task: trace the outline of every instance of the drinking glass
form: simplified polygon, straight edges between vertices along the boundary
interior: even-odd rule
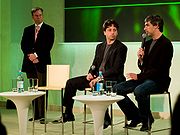
[[[29,82],[28,91],[31,92],[37,92],[38,90],[38,79],[36,78],[29,78]]]
[[[108,96],[112,95],[110,96],[116,96],[116,90],[113,90],[113,86],[118,82],[116,81],[106,81],[106,95]]]
[[[17,79],[12,79],[12,90],[13,92],[17,92]]]
[[[118,83],[116,82],[118,81],[112,81],[112,87],[111,92],[111,96],[116,96],[117,94],[117,90],[112,88],[114,87],[113,86]]]
[[[106,95],[109,96],[111,95],[112,87],[112,81],[106,81],[105,85],[106,84],[105,86],[106,88]]]

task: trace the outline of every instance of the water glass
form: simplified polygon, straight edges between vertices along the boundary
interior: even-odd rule
[[[103,95],[104,93],[104,89],[100,89],[99,94],[99,95]]]
[[[109,96],[110,96],[110,94],[112,90],[112,81],[106,81],[105,83],[106,91],[106,95]]]
[[[30,92],[37,92],[38,90],[38,79],[36,78],[29,78],[29,80],[28,78],[29,82],[28,91]]]
[[[111,96],[116,96],[117,94],[117,89],[113,89],[113,87],[116,83],[117,85],[117,81],[112,81],[112,85]]]
[[[93,96],[97,96],[98,94],[98,90],[97,92],[93,86],[92,88],[92,94]]]
[[[111,95],[113,97],[115,97],[117,94],[117,90],[112,88]]]
[[[118,82],[116,81],[106,81],[106,95],[109,96],[116,96],[116,92],[117,91],[113,90],[113,86]]]
[[[12,90],[13,92],[17,92],[17,79],[12,79]]]

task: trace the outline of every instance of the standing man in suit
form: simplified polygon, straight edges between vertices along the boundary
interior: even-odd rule
[[[127,51],[127,47],[121,42],[117,40],[118,32],[119,25],[113,20],[108,19],[104,22],[103,27],[103,32],[105,36],[105,41],[97,45],[95,53],[95,56],[93,61],[92,64],[94,68],[91,68],[86,76],[81,76],[69,79],[66,84],[64,97],[63,102],[64,100],[63,105],[66,107],[65,112],[63,115],[63,122],[72,121],[76,120],[75,119],[73,113],[73,106],[74,100],[71,98],[76,95],[77,88],[79,90],[84,90],[84,89],[89,87],[93,87],[97,81],[98,71],[101,70],[103,74],[104,80],[112,80],[120,82],[125,80],[124,73],[124,65],[126,58]],[[107,128],[111,123],[108,113],[106,113],[106,116],[104,128]]]
[[[154,121],[154,119],[151,113],[150,106],[150,94],[158,93],[162,93],[169,88],[170,80],[169,74],[170,70],[171,62],[173,55],[173,47],[171,41],[162,34],[163,30],[163,25],[164,23],[162,18],[158,15],[151,15],[146,17],[144,22],[145,26],[144,25],[144,30],[147,36],[148,36],[152,39],[144,42],[143,46],[139,49],[137,54],[138,56],[138,66],[141,71],[139,74],[133,73],[128,73],[126,78],[130,80],[117,84],[112,88],[117,90],[117,94],[125,96],[123,100],[117,102],[119,106],[126,116],[128,120],[132,120],[128,127],[136,127],[140,123],[142,123],[141,131],[146,131],[150,127]],[[126,94],[134,92],[135,98],[138,104],[138,109],[136,106],[130,99]]]
[[[27,78],[38,78],[39,83],[37,84],[40,86],[45,86],[46,84],[46,65],[51,64],[51,59],[50,52],[54,42],[54,28],[47,24],[43,22],[43,9],[39,7],[34,7],[31,12],[33,21],[35,23],[25,28],[24,31],[21,42],[21,48],[24,54],[23,62],[22,67],[22,72],[26,72]],[[41,119],[43,122],[44,114],[44,96],[42,96],[34,100],[34,103],[35,113],[34,116],[35,120]],[[32,121],[32,118],[28,120]],[[48,98],[48,93],[46,95]]]

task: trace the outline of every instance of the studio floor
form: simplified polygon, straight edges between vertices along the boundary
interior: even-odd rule
[[[44,124],[40,124],[37,120],[35,123],[35,135],[61,135],[62,133],[62,129],[61,131],[62,124],[53,124],[52,121],[60,117],[60,112],[58,112],[48,111],[47,118],[48,123],[47,126],[47,131],[45,134],[44,129]],[[19,135],[18,119],[16,110],[14,109],[7,109],[1,108],[0,110],[3,124],[5,125],[8,133],[8,135]],[[84,126],[82,122],[83,120],[83,113],[75,113],[75,118],[74,127],[75,131],[74,135],[83,135],[84,133]],[[152,126],[152,131],[159,129],[166,128],[170,127],[170,123],[169,119],[156,119],[154,124]],[[118,124],[120,125],[115,125],[113,129],[113,135],[125,135],[125,131],[123,127],[125,125],[123,124]],[[71,126],[71,122],[67,122],[64,127],[65,131],[64,135],[71,135],[72,133]],[[128,129],[129,135],[145,135],[148,133],[146,132],[141,132],[137,130],[129,130]],[[87,124],[87,126],[86,135],[94,135],[93,128],[93,124]],[[27,135],[31,135],[33,134],[32,129],[33,125],[31,121],[30,123],[28,120],[27,133]],[[169,131],[171,130],[165,130],[163,131],[151,133],[154,135],[169,135]],[[125,118],[121,116],[114,116],[114,123],[125,120],[123,119]],[[111,128],[110,125],[107,129],[103,130],[103,134],[106,135],[111,135]],[[29,110],[28,118],[30,118],[32,115],[31,110]],[[88,119],[92,119],[92,115],[90,114],[87,115]],[[135,128],[137,129],[141,128],[139,127]]]

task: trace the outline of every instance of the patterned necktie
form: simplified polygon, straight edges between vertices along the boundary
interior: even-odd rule
[[[39,30],[40,30],[40,26],[37,25],[35,29],[35,41],[36,41]]]

